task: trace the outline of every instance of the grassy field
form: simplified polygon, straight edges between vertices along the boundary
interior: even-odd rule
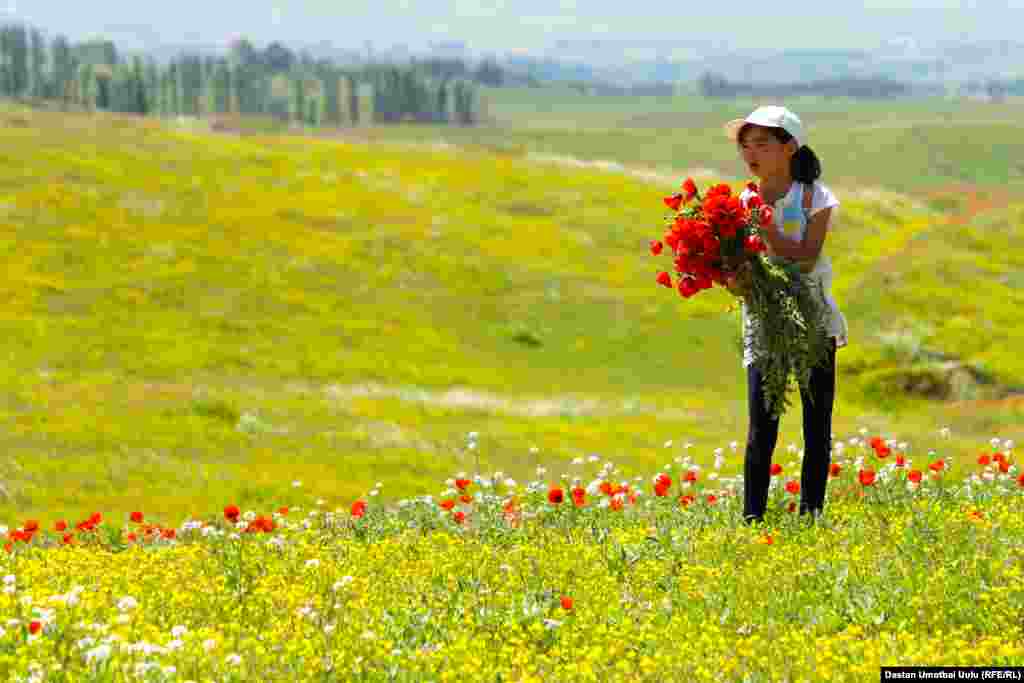
[[[678,183],[547,163],[487,149],[351,143],[302,137],[210,135],[123,117],[66,115],[12,110],[5,114],[2,247],[4,476],[0,514],[77,515],[99,509],[122,514],[143,502],[152,513],[184,515],[218,498],[257,504],[280,499],[295,478],[332,503],[345,502],[383,480],[388,497],[426,493],[451,471],[481,464],[519,474],[546,460],[596,452],[618,458],[627,467],[652,467],[669,439],[692,442],[703,454],[745,435],[744,377],[737,356],[738,321],[727,296],[717,292],[687,302],[653,283],[654,272],[668,264],[650,257],[645,244],[661,233],[662,196]],[[850,193],[828,247],[839,274],[835,290],[851,322],[853,344],[841,353],[837,436],[865,427],[914,443],[950,425],[955,448],[969,449],[992,435],[1019,438],[1022,405],[1013,392],[1024,380],[1016,312],[1021,302],[1019,240],[1021,202],[978,199],[1002,190],[980,185],[946,199],[945,210],[914,195]],[[785,421],[781,444],[800,443],[798,410]],[[965,364],[952,381],[943,380],[942,362]],[[480,449],[466,452],[465,434],[480,432]]]
[[[647,251],[666,217],[662,200],[692,171],[702,182],[743,180],[717,125],[749,108],[687,99],[574,98],[569,94],[497,91],[493,95],[494,128],[459,129],[407,126],[285,136],[269,122],[245,122],[241,134],[212,133],[201,124],[37,111],[6,105],[0,117],[0,525],[9,540],[0,558],[0,677],[10,681],[581,680],[875,681],[882,665],[1024,663],[1020,581],[1024,482],[1012,449],[1024,436],[1021,250],[1024,208],[1016,150],[1024,139],[1012,105],[792,103],[807,119],[842,208],[827,247],[837,273],[834,291],[851,325],[851,346],[840,352],[835,464],[825,520],[815,527],[790,513],[800,456],[800,408],[783,421],[767,526],[752,528],[737,523],[746,409],[737,312],[719,290],[688,301],[654,283],[669,261]],[[871,453],[870,436],[884,437],[896,455]],[[666,497],[653,485],[659,474],[673,478]]]

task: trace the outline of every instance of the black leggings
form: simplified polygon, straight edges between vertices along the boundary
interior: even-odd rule
[[[823,508],[831,455],[831,421],[835,390],[835,366],[836,344],[832,337],[827,364],[820,365],[812,371],[808,392],[800,389],[803,412],[804,456],[802,463],[799,513],[820,513]],[[772,456],[777,442],[779,420],[772,417],[765,407],[762,374],[754,363],[747,367],[749,426],[744,471],[744,520],[751,521],[763,519],[767,504]]]

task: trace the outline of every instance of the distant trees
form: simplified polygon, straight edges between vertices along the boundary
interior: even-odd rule
[[[308,126],[343,126],[377,122],[421,121],[471,125],[480,121],[479,85],[501,85],[504,76],[500,66],[491,58],[472,70],[461,60],[431,59],[400,66],[374,64],[340,67],[325,59],[315,60],[305,52],[297,54],[278,41],[261,49],[245,38],[234,40],[224,58],[183,53],[163,64],[139,56],[123,59],[112,41],[97,39],[72,44],[63,36],[56,36],[48,46],[42,32],[19,24],[0,26],[0,96],[43,98],[86,108],[158,116],[211,116],[235,114],[270,115]]]
[[[843,78],[791,83],[749,83],[728,81],[724,76],[709,71],[702,74],[698,82],[699,92],[706,97],[743,97],[772,96],[777,97],[807,95],[865,98],[882,98],[909,95],[915,93],[915,87],[910,84],[885,78]]]

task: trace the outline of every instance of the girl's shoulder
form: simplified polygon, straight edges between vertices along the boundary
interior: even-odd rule
[[[821,182],[816,180],[811,186],[812,190],[810,208],[808,214],[812,215],[824,209],[837,207],[841,204],[838,199],[828,186]],[[806,185],[804,190],[806,193]]]

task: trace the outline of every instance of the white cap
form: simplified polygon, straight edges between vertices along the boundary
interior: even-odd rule
[[[728,122],[724,126],[727,134],[730,139],[736,140],[740,129],[747,123],[768,127],[775,127],[782,128],[794,138],[798,148],[807,144],[807,138],[801,121],[798,116],[788,109],[781,106],[769,105],[759,107],[743,119],[735,119]]]

